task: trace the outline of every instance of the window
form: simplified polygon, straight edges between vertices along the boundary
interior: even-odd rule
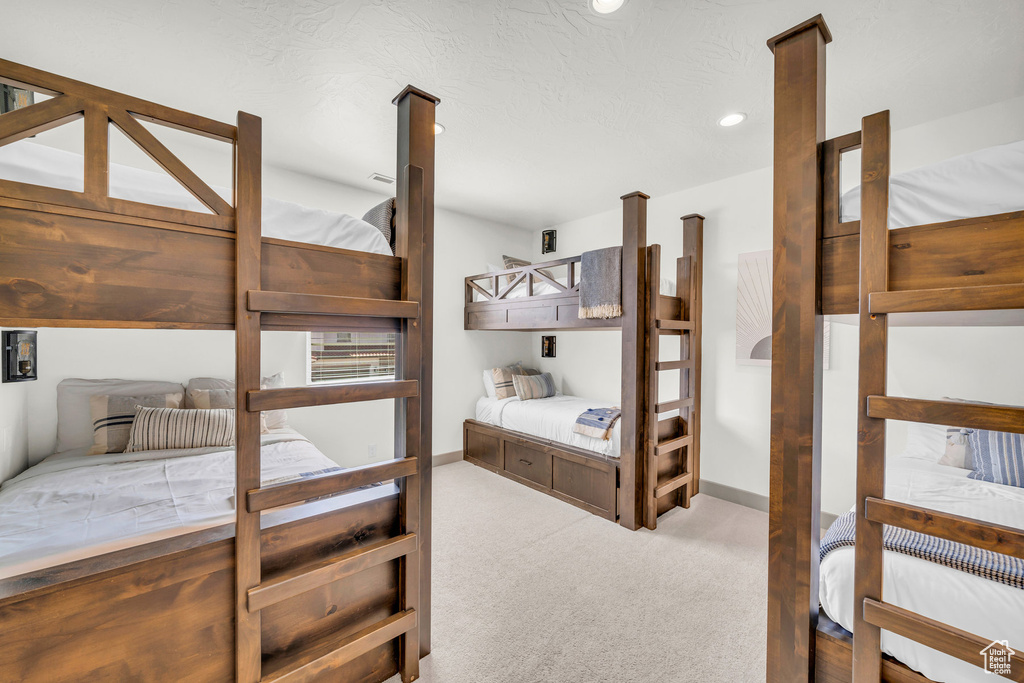
[[[389,379],[394,378],[396,353],[395,348],[396,334],[392,332],[309,332],[308,337],[308,361],[307,384],[337,383],[362,380]]]

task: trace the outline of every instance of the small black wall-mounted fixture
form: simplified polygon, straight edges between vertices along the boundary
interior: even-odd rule
[[[556,251],[557,235],[557,230],[544,230],[542,233],[542,253],[544,254],[551,253]]]
[[[2,383],[13,382],[32,381],[37,379],[37,331],[19,330],[7,330],[2,333],[4,350]]]
[[[556,356],[556,336],[541,336],[542,346],[542,357],[548,358],[552,358]]]

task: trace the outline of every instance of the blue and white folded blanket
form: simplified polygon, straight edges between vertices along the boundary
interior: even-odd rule
[[[916,557],[1018,588],[1024,589],[1024,560],[896,527],[885,525],[883,532],[883,545],[885,550],[893,551]],[[828,530],[820,544],[820,559],[833,550],[855,544],[855,511],[849,511],[837,519]]]
[[[598,408],[588,409],[578,417],[574,425],[574,432],[583,435],[604,440],[608,440],[615,424],[622,414],[621,408],[614,407],[610,408]]]

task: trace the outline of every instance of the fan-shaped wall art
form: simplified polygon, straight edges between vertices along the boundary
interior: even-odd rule
[[[772,250],[740,254],[738,258],[736,331],[736,360],[738,364],[771,366],[772,306]],[[829,369],[830,323],[825,320],[824,327],[823,354],[824,368]]]

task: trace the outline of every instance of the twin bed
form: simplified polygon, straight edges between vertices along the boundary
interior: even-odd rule
[[[393,225],[376,227],[352,217],[261,198],[261,120],[243,112],[229,125],[0,59],[0,83],[45,94],[48,98],[0,117],[0,325],[22,327],[224,329],[235,330],[234,447],[89,454],[58,436],[58,453],[3,484],[0,498],[0,679],[26,681],[132,680],[241,681],[305,680],[382,681],[399,671],[406,682],[417,679],[419,658],[429,652],[431,385],[434,112],[438,99],[410,86],[396,97],[398,186]],[[394,331],[399,337],[395,380],[300,388],[265,385],[260,378],[260,330],[363,330]],[[310,406],[383,399],[395,399],[395,460],[342,470],[296,432],[277,426],[261,434],[261,414]],[[231,191],[210,187],[142,124],[170,127],[219,141],[235,166]],[[164,176],[110,164],[109,126],[117,127],[168,173]],[[49,149],[25,138],[84,118],[84,156]]]
[[[1003,652],[1011,680],[1024,680],[1024,589],[1024,491],[1008,477],[979,480],[988,465],[974,453],[970,471],[942,463],[947,426],[996,434],[1007,468],[1020,456],[1015,434],[1024,433],[1024,408],[950,399],[926,400],[886,395],[888,325],[1019,325],[1024,301],[1024,142],[1004,145],[889,178],[889,112],[864,117],[860,131],[830,139],[824,136],[825,46],[832,38],[820,15],[768,41],[775,56],[775,237],[767,677],[772,683],[849,682],[985,681],[988,655]],[[857,315],[859,326],[857,505],[820,537],[821,336],[823,315]],[[902,420],[933,434],[898,457],[885,453],[885,420]],[[861,185],[844,195],[840,191],[841,156],[861,149]]]

